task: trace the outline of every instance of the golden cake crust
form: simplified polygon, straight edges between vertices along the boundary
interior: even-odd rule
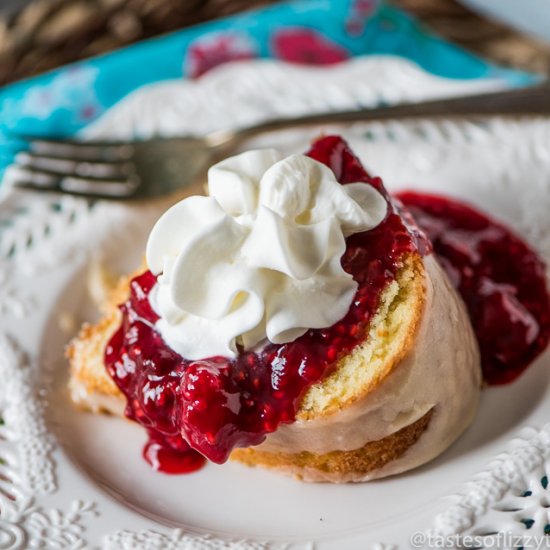
[[[109,300],[101,306],[103,316],[96,324],[85,323],[82,327],[77,337],[72,340],[66,349],[66,353],[70,366],[70,374],[69,387],[73,402],[78,406],[84,409],[91,409],[97,412],[119,412],[102,406],[93,406],[94,396],[99,404],[104,402],[106,397],[124,401],[124,397],[105,369],[104,360],[105,347],[118,328],[122,318],[118,305],[124,302],[128,296],[130,281],[134,275],[121,278],[113,289],[109,293]]]
[[[297,453],[266,452],[252,448],[237,449],[232,452],[231,459],[250,466],[259,466],[271,469],[280,470],[302,480],[306,475],[308,481],[330,481],[334,478],[347,481],[358,481],[363,479],[370,473],[401,457],[411,446],[415,444],[427,428],[433,413],[432,408],[418,420],[396,432],[380,440],[367,442],[362,448],[349,451],[334,451],[322,454],[318,454],[305,451]]]

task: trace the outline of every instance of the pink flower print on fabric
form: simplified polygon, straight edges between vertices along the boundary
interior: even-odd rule
[[[325,65],[337,63],[347,60],[350,56],[347,50],[341,46],[325,37],[324,35],[312,29],[302,28],[289,28],[278,31],[273,35],[272,46],[275,57],[291,63],[295,63],[313,65]]]
[[[184,73],[192,78],[196,78],[204,74],[215,67],[228,62],[255,58],[257,55],[255,46],[247,36],[233,33],[231,34],[223,34],[217,33],[204,36],[189,46],[184,64]]]

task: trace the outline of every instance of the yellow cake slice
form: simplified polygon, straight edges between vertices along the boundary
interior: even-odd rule
[[[233,450],[231,458],[249,465],[256,465],[285,471],[307,481],[358,481],[377,478],[407,470],[426,462],[439,454],[455,440],[471,422],[476,410],[481,384],[477,346],[464,306],[434,258],[410,255],[397,278],[383,294],[380,308],[363,343],[339,361],[333,373],[305,393],[294,423],[281,426],[259,447]],[[122,415],[126,401],[105,370],[103,354],[106,345],[119,326],[121,315],[117,306],[128,296],[130,278],[123,278],[112,292],[110,300],[103,308],[104,316],[97,324],[84,326],[67,350],[70,366],[70,391],[73,402],[83,409]]]

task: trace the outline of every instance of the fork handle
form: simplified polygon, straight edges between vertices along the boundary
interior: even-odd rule
[[[270,120],[235,131],[219,131],[211,134],[206,138],[211,146],[222,146],[227,143],[241,142],[260,134],[295,127],[323,124],[368,121],[382,121],[392,119],[426,118],[501,115],[550,115],[550,80],[540,84],[524,88],[422,102],[401,104],[390,106],[307,115],[296,118],[286,118]]]

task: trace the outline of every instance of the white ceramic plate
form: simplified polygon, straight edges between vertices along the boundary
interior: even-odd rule
[[[96,315],[87,287],[89,267],[100,261],[119,274],[135,266],[142,255],[147,234],[162,207],[98,203],[92,206],[81,200],[10,191],[0,204],[0,412],[5,424],[0,426],[0,548],[216,549],[245,548],[387,549],[421,547],[428,537],[507,532],[542,535],[548,522],[549,497],[543,479],[550,448],[550,428],[546,427],[550,411],[549,358],[546,353],[513,385],[485,390],[476,423],[455,445],[435,461],[415,471],[385,480],[356,485],[305,484],[279,475],[234,464],[212,465],[193,475],[174,477],[152,472],[139,455],[145,438],[142,429],[124,420],[75,411],[66,397],[67,367],[62,350],[81,322]],[[498,82],[464,82],[439,79],[402,60],[388,57],[360,59],[329,69],[311,69],[258,60],[224,67],[196,82],[169,82],[138,90],[87,130],[89,136],[116,137],[208,131],[224,125],[243,125],[266,117],[327,109],[469,92],[498,87]],[[486,123],[429,122],[359,125],[341,129],[372,172],[383,176],[390,189],[409,188],[433,190],[464,198],[505,220],[550,260],[550,124],[545,120],[493,121]],[[255,143],[278,145],[287,152],[304,150],[315,132],[288,131]],[[494,547],[516,547],[510,539]],[[525,520],[536,520],[528,532]],[[528,488],[532,495],[519,498]]]

